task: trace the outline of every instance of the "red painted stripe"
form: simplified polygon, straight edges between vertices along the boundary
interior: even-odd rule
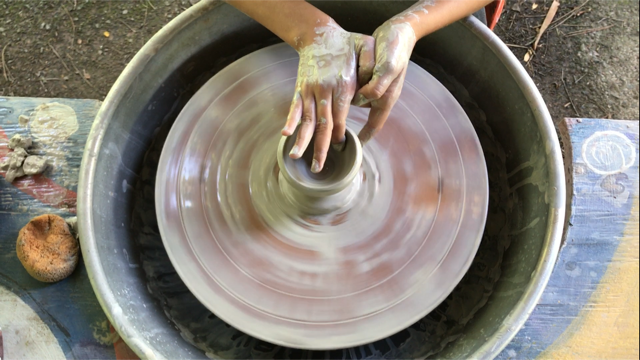
[[[141,360],[128,346],[122,339],[118,334],[114,343],[115,356],[117,360]],[[117,333],[114,328],[110,323],[110,332],[112,335]]]

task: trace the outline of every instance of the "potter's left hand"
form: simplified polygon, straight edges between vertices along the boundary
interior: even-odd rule
[[[296,141],[289,156],[295,159],[300,158],[310,144],[311,139],[315,135],[311,171],[316,173],[322,170],[331,143],[339,145],[344,142],[345,136],[346,119],[352,99],[358,87],[358,78],[371,78],[374,62],[374,42],[372,37],[345,31],[332,21],[325,25],[316,28],[313,40],[298,50],[300,58],[295,92],[285,126],[282,131],[283,136],[291,136],[300,125]]]
[[[408,23],[392,18],[379,27],[373,34],[375,41],[375,65],[371,81],[360,89],[354,98],[354,105],[371,107],[368,120],[359,135],[360,141],[364,144],[382,128],[388,117],[401,92],[412,50],[416,42],[416,36],[413,29]]]

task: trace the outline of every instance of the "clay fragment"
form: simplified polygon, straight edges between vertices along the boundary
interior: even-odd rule
[[[31,147],[32,143],[32,139],[29,137],[24,137],[24,139],[21,135],[17,134],[10,139],[9,144],[9,148],[12,149],[22,148],[25,149]]]
[[[16,169],[22,166],[23,162],[28,155],[28,153],[22,148],[16,148],[14,151],[9,154],[9,169]]]
[[[76,268],[79,258],[79,248],[78,241],[71,233],[68,225],[63,218],[52,214],[46,214],[34,218],[20,230],[16,245],[16,253],[23,266],[32,277],[43,282],[57,282],[69,276]]]
[[[39,156],[33,155],[29,155],[24,161],[22,166],[24,171],[24,175],[34,175],[42,173],[46,168],[48,164],[46,158]]]
[[[20,115],[18,119],[20,126],[25,127],[29,122],[30,118],[28,116],[24,115]]]
[[[6,173],[5,175],[5,179],[10,183],[11,183],[17,178],[24,176],[25,174],[21,166],[17,168],[9,168]]]

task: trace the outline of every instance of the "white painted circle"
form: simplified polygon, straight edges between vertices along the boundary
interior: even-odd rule
[[[594,172],[601,175],[609,175],[619,173],[625,171],[635,163],[636,155],[635,147],[631,140],[621,133],[616,131],[609,130],[595,133],[584,142],[582,148],[582,158],[586,165]]]
[[[23,359],[54,360],[66,358],[56,338],[49,328],[40,318],[37,313],[12,292],[0,286],[0,327],[2,330],[4,357],[2,360]]]

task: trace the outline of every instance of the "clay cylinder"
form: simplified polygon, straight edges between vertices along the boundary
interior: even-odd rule
[[[305,213],[314,214],[327,213],[341,208],[355,193],[354,185],[362,163],[362,146],[356,134],[347,126],[345,136],[345,142],[339,146],[330,146],[323,169],[318,174],[310,171],[313,158],[314,137],[300,159],[293,159],[288,155],[297,140],[297,130],[293,135],[281,138],[278,149],[277,159],[280,170],[279,179],[281,189],[286,197],[297,207]]]

